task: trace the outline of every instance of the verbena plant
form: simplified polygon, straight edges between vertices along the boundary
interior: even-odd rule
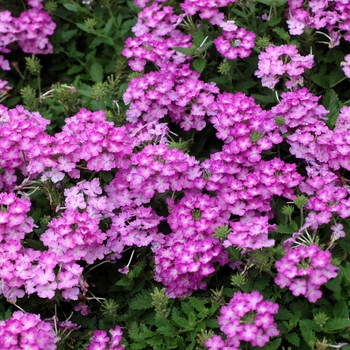
[[[0,117],[0,297],[0,346],[5,349],[272,349],[349,349],[350,244],[349,233],[350,199],[350,116],[348,86],[350,75],[350,5],[348,1],[250,0],[150,1],[146,0],[54,1],[31,0],[23,4],[4,0],[0,6],[0,90],[1,94]]]

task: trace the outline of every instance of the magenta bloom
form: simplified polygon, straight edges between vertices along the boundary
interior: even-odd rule
[[[229,302],[229,304],[221,307],[218,321],[221,331],[226,335],[226,341],[216,335],[206,341],[206,345],[209,350],[224,349],[236,349],[240,348],[240,342],[245,341],[250,343],[254,346],[262,347],[269,342],[271,337],[279,335],[279,331],[272,315],[277,314],[279,306],[275,303],[263,300],[263,296],[257,291],[253,291],[250,293],[237,292]]]
[[[245,58],[249,56],[251,52],[251,50],[254,46],[255,34],[246,30],[245,28],[240,28],[234,31],[223,31],[222,35],[215,39],[214,43],[218,51],[225,57],[232,60],[239,58]]]

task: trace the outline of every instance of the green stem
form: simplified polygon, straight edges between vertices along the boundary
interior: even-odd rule
[[[335,83],[330,86],[332,88],[341,82],[349,78],[345,77],[343,77],[343,78],[339,80],[339,81]]]

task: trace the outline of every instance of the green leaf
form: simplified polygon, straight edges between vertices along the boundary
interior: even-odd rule
[[[326,287],[335,293],[341,293],[341,285],[340,287],[342,277],[339,274],[338,277],[334,279],[329,280],[325,285]]]
[[[301,316],[301,312],[299,311],[295,313],[294,313],[292,317],[290,318],[289,325],[290,329],[292,329],[296,327]]]
[[[103,68],[101,64],[97,62],[94,62],[90,67],[90,73],[91,79],[95,82],[102,82],[103,80]]]
[[[252,94],[252,95],[258,103],[259,102],[265,103],[267,104],[271,103],[275,103],[277,102],[276,97],[275,95],[268,95]]]
[[[177,325],[181,328],[186,328],[188,325],[188,320],[180,316],[179,311],[175,308],[174,308],[171,313],[171,320]]]
[[[270,0],[257,0],[257,2],[264,4],[268,6],[274,6],[272,5],[279,7],[285,5],[287,2],[287,0],[279,0],[275,1],[275,0],[274,1]]]
[[[195,297],[189,297],[188,299],[191,304],[198,312],[206,314],[209,310],[205,307],[204,303],[199,299]]]
[[[205,321],[207,328],[219,328],[219,325],[217,321],[217,318],[212,318],[205,320]]]
[[[330,84],[329,83],[329,76],[330,75],[326,74],[326,65],[322,65],[318,73],[316,73],[312,74],[312,78],[311,76],[313,82],[318,85],[325,89],[328,89]]]
[[[288,32],[286,32],[283,28],[277,27],[278,28],[274,28],[273,31],[283,40],[288,42],[290,39],[291,38]]]
[[[235,91],[239,91],[244,93],[248,93],[248,89],[249,89],[257,85],[257,83],[256,81],[248,80],[246,81],[238,81],[238,82],[234,84],[234,87]]]
[[[293,332],[291,333],[286,335],[286,339],[293,345],[299,347],[300,345],[300,339],[297,333]]]
[[[137,342],[144,342],[145,338],[149,338],[153,336],[154,334],[154,332],[150,331],[147,327],[147,326],[141,323],[140,325],[136,322],[132,322],[131,327],[130,325],[129,331],[128,333],[131,339]]]
[[[192,37],[193,37],[193,43],[198,47],[202,44],[205,39],[205,33],[204,35],[203,31],[199,30],[195,32]]]
[[[202,73],[206,65],[207,61],[206,59],[202,58],[199,58],[195,59],[192,63],[193,67],[197,72]]]
[[[273,17],[275,18],[271,18],[268,22],[265,23],[269,26],[274,26],[280,23],[281,21],[281,17]]]
[[[295,228],[290,225],[282,224],[278,224],[277,227],[276,231],[277,233],[286,234],[292,234],[296,232]]]
[[[104,28],[104,33],[107,35],[109,35],[110,31],[111,32],[113,25],[114,19],[112,18],[110,18],[107,22]]]
[[[41,241],[39,241],[31,239],[26,239],[22,242],[29,247],[39,251],[45,251],[47,249]]]
[[[328,332],[336,331],[337,330],[341,330],[348,327],[350,324],[350,320],[346,318],[336,318],[329,320],[324,326],[324,330]]]
[[[346,301],[342,299],[338,301],[333,308],[333,314],[335,318],[345,318],[349,317],[349,309],[347,303],[345,302]]]
[[[75,29],[73,30],[66,30],[61,32],[60,34],[61,38],[61,42],[66,42],[68,41],[77,34],[77,30]]]
[[[120,280],[115,283],[115,285],[120,286],[126,287],[131,285],[132,283],[132,282],[129,278],[128,276],[123,276]]]
[[[157,332],[163,335],[168,337],[172,337],[176,336],[176,333],[175,333],[173,328],[168,325],[169,324],[164,323],[164,325],[160,327],[157,328]]]
[[[267,350],[279,350],[280,348],[281,340],[282,339],[278,338],[274,340],[269,342],[269,343],[264,346],[264,349]]]
[[[327,125],[331,128],[335,126],[340,110],[340,105],[338,96],[336,92],[332,89],[330,89],[323,95],[322,102],[323,106],[330,112],[327,115]]]
[[[178,52],[183,53],[183,54],[192,56],[193,52],[193,49],[189,48],[179,47],[174,47],[173,49]]]
[[[68,69],[67,74],[69,75],[73,75],[77,73],[78,73],[84,69],[85,68],[81,65],[73,65]]]
[[[190,315],[194,310],[192,306],[187,302],[182,302],[181,305],[182,311],[189,317]]]
[[[307,322],[304,321],[306,320],[301,320],[299,323],[301,333],[304,340],[311,348],[313,348],[315,344],[317,339],[316,338],[315,332],[311,330],[308,326]]]
[[[67,4],[67,3],[62,5],[68,10],[74,12],[78,12],[79,10],[79,6],[75,4]]]
[[[91,29],[87,27],[86,26],[86,25],[82,23],[78,23],[75,25],[79,26],[77,27],[88,33],[91,33]]]
[[[149,293],[151,293],[150,292],[146,290],[143,290],[133,298],[130,303],[129,306],[132,310],[143,310],[147,309],[152,308],[152,299]]]

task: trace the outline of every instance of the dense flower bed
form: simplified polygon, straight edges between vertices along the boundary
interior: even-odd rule
[[[349,48],[350,4],[346,1],[174,1],[169,4],[162,1],[136,1],[137,16],[131,27],[132,34],[118,50],[129,64],[124,87],[113,93],[123,101],[103,102],[114,82],[103,83],[103,66],[97,61],[86,67],[95,85],[86,92],[86,84],[75,81],[77,88],[69,86],[62,104],[69,103],[63,125],[49,126],[57,120],[42,102],[58,87],[33,97],[31,111],[21,105],[0,107],[0,293],[8,303],[22,310],[4,314],[0,326],[0,343],[7,349],[54,349],[58,348],[113,349],[163,348],[195,349],[196,339],[200,348],[217,349],[286,348],[292,345],[302,349],[347,348],[348,333],[349,241],[350,192],[347,179],[350,169],[350,111],[348,94],[335,88],[349,77],[349,55],[340,52]],[[16,18],[7,10],[0,12],[0,66],[5,71],[11,70],[11,46],[15,41],[24,53],[45,54],[66,52],[48,41],[57,26],[47,11],[54,13],[54,5],[28,0],[29,7]],[[100,5],[93,2],[78,3],[61,0],[64,10],[98,17],[106,7],[111,15],[120,8],[111,2]],[[77,27],[101,39],[92,45],[111,45],[108,35],[90,18]],[[339,47],[335,61],[328,56],[322,62],[317,34],[326,37],[329,50]],[[90,272],[104,264],[114,266],[100,278],[104,287],[97,286]],[[27,67],[40,87],[40,67],[33,57]],[[0,91],[4,99],[9,96],[10,82],[0,79]],[[330,69],[337,69],[338,81],[321,79]],[[79,93],[101,103],[88,109]],[[117,303],[130,302],[119,315]],[[106,287],[112,270],[115,285]],[[85,317],[95,324],[79,325]],[[111,27],[124,18],[111,18]],[[38,305],[46,305],[42,316]],[[138,312],[152,308],[151,313]]]

